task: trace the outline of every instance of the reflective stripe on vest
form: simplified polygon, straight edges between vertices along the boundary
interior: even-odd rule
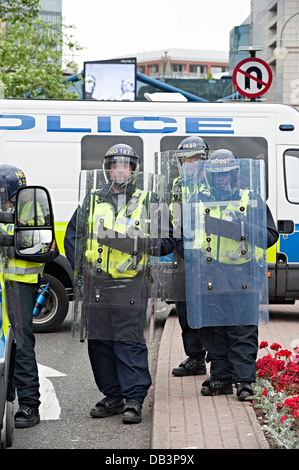
[[[26,275],[39,274],[43,272],[43,265],[38,265],[40,266],[31,267],[13,266],[5,268],[4,267],[4,272],[7,274],[23,275],[24,276]]]

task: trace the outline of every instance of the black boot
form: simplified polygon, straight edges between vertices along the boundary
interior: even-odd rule
[[[90,414],[92,417],[101,418],[107,417],[111,416],[115,414],[122,414],[124,410],[124,405],[125,403],[123,398],[121,397],[112,397],[106,396],[106,397],[96,404],[94,408],[91,409]]]
[[[179,367],[173,369],[172,371],[172,375],[177,376],[203,375],[207,372],[206,370],[205,359],[200,359],[188,358],[180,364]]]
[[[249,397],[254,395],[253,388],[252,390],[251,383],[247,382],[238,382],[237,385],[237,394],[239,401],[244,401]]]
[[[142,420],[142,404],[138,401],[134,399],[127,399],[126,402],[122,419],[122,422],[126,424],[133,424],[140,423]]]
[[[39,423],[40,423],[40,417],[38,409],[38,407],[33,407],[26,405],[20,405],[20,406],[14,417],[14,423],[16,428],[26,428],[34,426]]]
[[[217,380],[211,379],[207,379],[209,380],[204,381],[202,385],[201,394],[207,396],[212,396],[224,394],[226,395],[229,394],[233,394],[233,391],[232,384],[224,381]]]

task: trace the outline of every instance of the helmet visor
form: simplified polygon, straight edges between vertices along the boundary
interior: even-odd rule
[[[187,163],[189,163],[200,160],[206,160],[208,159],[208,155],[206,151],[202,150],[194,150],[192,151],[178,151],[177,156],[179,160],[180,164]]]
[[[193,150],[178,150],[174,152],[175,156],[176,156],[179,173],[180,175],[181,171],[181,166],[185,163],[191,163],[202,160],[206,160],[209,158],[208,153],[208,152],[203,149],[195,149]]]
[[[126,184],[131,180],[132,176],[136,170],[137,166],[136,158],[128,156],[107,156],[109,157],[104,157],[103,162],[103,169],[107,176],[107,180],[117,185],[122,185]]]
[[[182,164],[185,163],[190,163],[201,160],[206,160],[208,159],[208,155],[203,151],[191,152],[187,154],[188,155],[182,157]]]

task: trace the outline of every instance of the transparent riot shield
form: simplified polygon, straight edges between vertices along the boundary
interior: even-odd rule
[[[169,213],[169,209],[168,202],[166,198],[167,194],[165,190],[166,188],[164,175],[153,175],[151,178],[153,182],[153,192],[154,196],[150,206],[150,226],[151,248],[151,255],[149,267],[150,289],[150,299],[148,321],[148,327],[146,328],[147,338],[147,342],[151,342],[154,338],[156,321],[156,315],[158,308],[158,301],[161,300],[161,291],[162,287],[161,280],[161,244],[162,240],[170,236]]]
[[[183,191],[184,193],[184,199],[188,200],[202,188],[204,182],[203,175],[198,174],[198,179],[194,178],[191,183],[187,186],[182,187],[182,181],[181,168],[185,157],[189,159],[198,154],[198,151],[170,150],[156,154],[157,165],[160,169],[161,173],[165,175],[165,200],[168,201],[170,218],[173,228],[173,234],[175,239],[181,238],[181,231]],[[175,249],[173,255],[160,259],[161,287],[161,299],[169,303],[186,300],[185,283],[185,265],[184,260]],[[192,171],[192,167],[188,164],[185,171]]]
[[[87,337],[91,339],[112,339],[118,341],[130,341],[145,342],[145,330],[153,313],[152,308],[148,308],[148,300],[150,293],[155,291],[153,284],[155,276],[151,278],[149,271],[150,256],[159,252],[159,237],[155,230],[152,218],[157,209],[156,182],[153,175],[138,173],[130,183],[115,186],[111,183],[106,181],[106,177],[102,170],[81,171],[79,190],[79,203],[77,211],[75,262],[75,293],[73,335],[82,341]]]
[[[184,255],[186,279],[187,314],[190,327],[197,328],[208,326],[248,325],[268,322],[268,287],[266,254],[267,239],[264,162],[260,160],[242,159],[234,161],[231,168],[229,185],[223,183],[223,175],[219,177],[220,172],[228,173],[230,162],[219,162],[215,161],[199,162],[187,165],[193,167],[192,172],[183,165],[182,178],[182,187],[192,187],[200,172],[204,172],[208,187],[191,199],[183,198]]]

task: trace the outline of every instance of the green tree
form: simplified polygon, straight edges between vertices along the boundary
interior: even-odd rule
[[[35,15],[36,0],[21,0],[11,3],[28,7],[25,14],[21,8],[0,10],[0,17],[6,21],[6,28],[0,35],[0,82],[2,78],[6,98],[37,98],[60,99],[73,99],[78,97],[77,92],[70,90],[70,84],[65,84],[62,67],[70,67],[76,72],[78,67],[72,60],[62,64],[63,49],[70,57],[73,52],[82,49],[69,33],[65,32],[75,27],[61,24],[57,22],[54,26],[43,21]]]
[[[39,0],[24,0],[4,1],[0,0],[0,18],[4,21],[8,21],[12,19],[17,20],[22,20],[26,18],[28,19],[32,19],[38,16],[38,12],[40,11],[40,7]]]

